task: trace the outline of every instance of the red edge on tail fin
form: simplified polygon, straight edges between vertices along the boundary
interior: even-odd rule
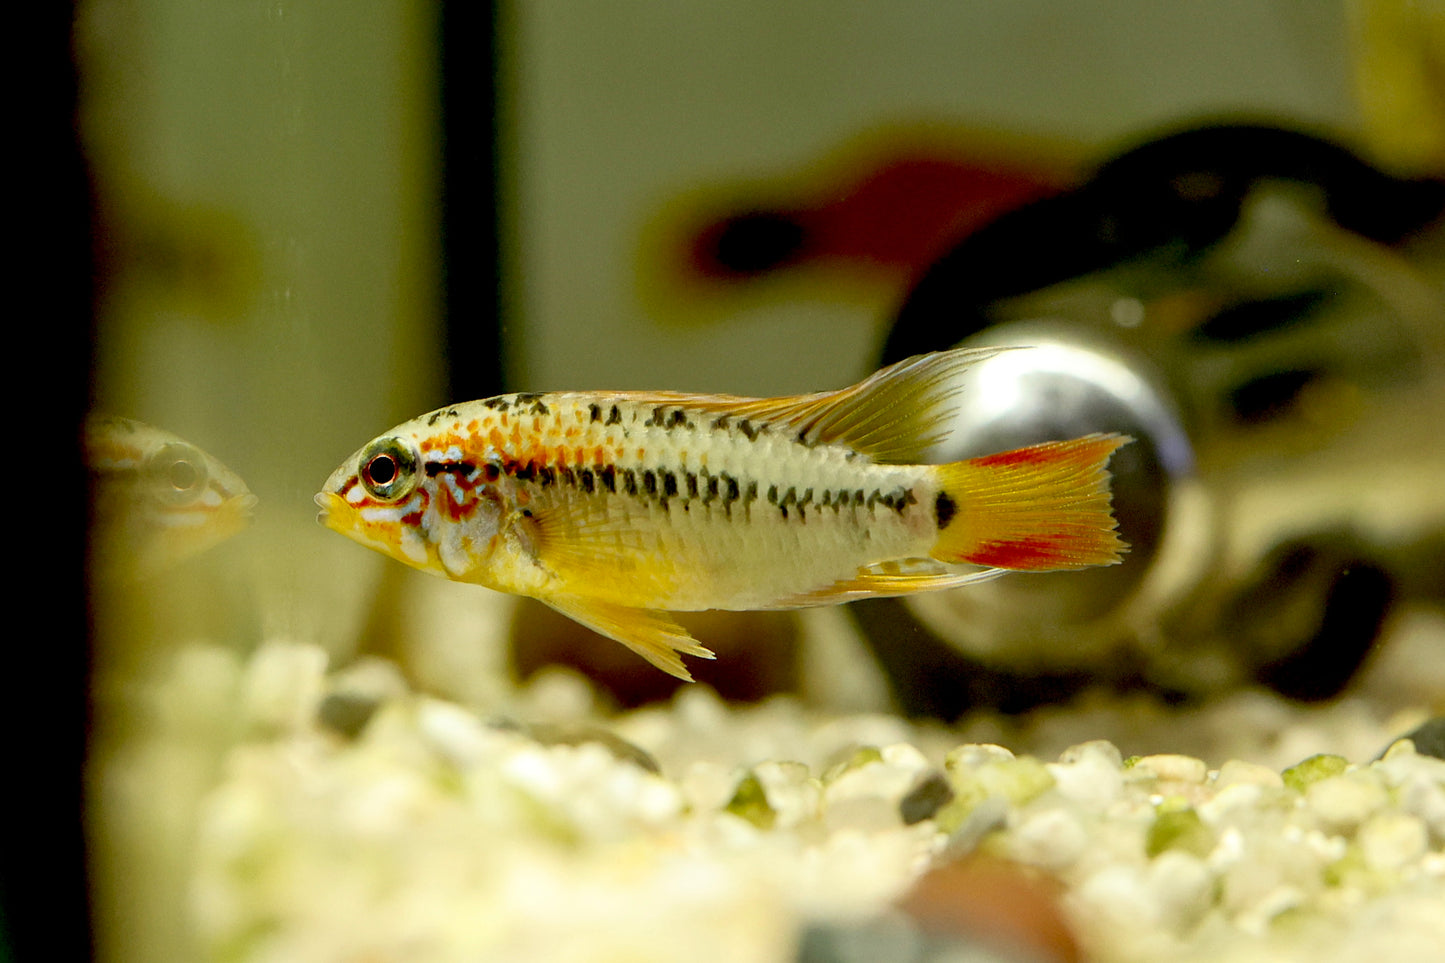
[[[1046,443],[937,467],[939,487],[935,510],[940,530],[931,556],[939,560],[1027,571],[1074,569],[1117,563],[1127,547],[1116,533],[1110,505],[1108,460],[1115,450],[1133,439],[1117,434],[1095,434],[1068,441]]]

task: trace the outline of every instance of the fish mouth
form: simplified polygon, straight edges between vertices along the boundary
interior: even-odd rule
[[[343,519],[347,517],[351,511],[351,507],[336,493],[327,491],[317,492],[313,500],[320,509],[317,515],[317,522],[324,527],[341,532],[344,527]]]

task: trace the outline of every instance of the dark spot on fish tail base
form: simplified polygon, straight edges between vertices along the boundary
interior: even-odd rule
[[[504,412],[510,409],[512,402],[508,396],[498,396],[486,399],[482,402],[483,406],[491,410]]]
[[[556,472],[550,467],[543,465],[537,467],[537,483],[543,487],[547,487],[555,483],[556,477]]]
[[[595,489],[595,483],[594,474],[592,470],[588,468],[583,468],[579,470],[579,478],[582,490],[587,493],[593,493]]]
[[[624,493],[634,496],[638,494],[638,487],[635,472],[631,469],[622,469]]]
[[[657,485],[655,473],[650,469],[646,469],[643,473],[642,481],[644,490],[648,496],[655,496],[657,492]]]
[[[687,497],[690,499],[697,498],[699,494],[698,478],[697,474],[691,471],[685,471],[684,475]]]
[[[615,483],[615,468],[611,465],[604,465],[598,469],[598,476],[604,489],[610,493],[615,493],[616,488]]]
[[[946,528],[957,513],[957,503],[947,492],[941,491],[936,495],[934,509],[937,528],[941,531]]]
[[[676,476],[673,472],[665,470],[660,470],[660,474],[662,481],[663,495],[666,497],[675,497],[678,493],[678,488]]]
[[[558,468],[560,478],[566,485],[575,486],[576,482],[576,477],[572,469],[569,466],[563,465]]]
[[[715,419],[710,426],[715,430],[726,430],[729,426],[730,415],[724,414]]]
[[[601,421],[602,417],[602,410],[600,405],[595,403],[590,403],[588,406],[589,418],[590,422],[595,423]]]
[[[622,420],[619,405],[613,404],[610,409],[605,425],[610,426],[616,424],[620,424]]]
[[[754,427],[749,419],[743,419],[738,424],[739,429],[749,441],[755,440],[761,429]]]

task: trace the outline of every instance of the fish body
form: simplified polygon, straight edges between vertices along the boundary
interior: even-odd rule
[[[942,352],[906,359],[847,389],[773,399],[661,392],[571,392],[512,394],[442,408],[396,427],[345,460],[317,496],[323,524],[400,561],[445,577],[536,598],[631,648],[667,672],[690,679],[677,653],[712,656],[665,613],[705,609],[782,609],[955,587],[1008,570],[1068,569],[1117,562],[1124,547],[1114,532],[1104,463],[1125,437],[1099,434],[946,465],[919,464],[950,418],[957,378],[988,350]]]
[[[243,480],[216,458],[168,431],[123,417],[91,415],[84,424],[82,438],[85,463],[90,476],[93,503],[90,536],[92,570],[103,577],[145,577],[206,550],[246,528],[256,501]]]

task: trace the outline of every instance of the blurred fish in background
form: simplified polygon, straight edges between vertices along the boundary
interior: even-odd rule
[[[248,526],[256,500],[240,477],[207,452],[160,428],[116,416],[91,415],[85,423],[83,445],[92,488],[91,554],[92,572],[99,578],[142,578],[170,568],[230,538]]]
[[[640,293],[651,317],[668,324],[691,325],[719,321],[750,296],[779,297],[779,285],[823,299],[888,299],[946,252],[952,244],[1006,211],[1073,186],[1081,176],[1076,159],[1079,149],[1052,142],[935,125],[875,130],[782,177],[767,181],[711,184],[670,197],[642,230],[638,263]]]

